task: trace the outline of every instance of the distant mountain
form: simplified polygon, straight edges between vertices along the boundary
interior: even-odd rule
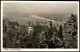
[[[32,23],[41,22],[46,23],[48,21],[52,21],[53,23],[53,25],[59,24],[63,24],[63,19],[66,17],[62,18],[55,16],[46,16],[34,15],[4,15],[4,19],[5,18],[11,21],[18,21],[19,24],[28,24],[28,22],[34,22]],[[65,21],[65,20],[64,19],[64,21]]]

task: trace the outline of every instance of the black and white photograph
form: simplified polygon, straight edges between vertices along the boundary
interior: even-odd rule
[[[47,49],[53,49],[51,50],[60,49],[67,49],[65,50],[71,49],[75,50],[76,48],[78,51],[79,47],[79,2],[77,1],[24,1],[26,2],[22,1],[21,2],[19,1],[7,1],[5,2],[5,1],[0,3],[2,4],[1,7],[1,28],[2,26],[1,31],[1,41],[2,41],[1,45],[2,49],[10,48],[14,50],[14,48],[17,49],[17,48],[22,49],[44,49],[42,50]]]

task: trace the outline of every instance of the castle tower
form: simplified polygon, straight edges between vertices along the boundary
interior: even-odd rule
[[[33,23],[31,22],[29,22],[28,31],[28,35],[33,34],[34,30],[33,27]]]

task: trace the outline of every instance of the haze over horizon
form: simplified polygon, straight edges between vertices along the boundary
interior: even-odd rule
[[[53,15],[58,14],[56,15],[63,14],[63,15],[66,14],[77,13],[77,6],[78,8],[77,3],[4,3],[3,6],[3,11],[4,15],[11,14],[27,14],[25,15],[29,14],[32,15],[30,14],[43,15]]]
[[[53,2],[53,3],[47,3],[45,2],[45,3],[26,3],[26,2],[25,3],[3,3],[3,16],[9,16],[7,18],[9,18],[10,20],[13,20],[13,19],[19,21],[23,23],[22,21],[25,21],[30,19],[33,20],[33,18],[32,17],[28,17],[31,16],[32,14],[33,16],[36,15],[37,17],[41,17],[41,18],[47,18],[55,21],[61,21],[61,22],[65,21],[65,18],[68,16],[72,13],[76,14],[79,13],[77,11],[78,10],[78,4],[77,3],[71,3],[69,2],[69,3],[67,3],[65,2],[65,3],[55,3]],[[25,19],[27,19],[25,20]],[[32,19],[31,18],[32,18]],[[37,20],[38,20],[38,19]]]

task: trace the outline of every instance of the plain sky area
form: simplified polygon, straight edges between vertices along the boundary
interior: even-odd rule
[[[56,2],[47,3],[49,2],[45,3],[47,2],[42,3],[38,2],[39,3],[27,3],[29,2],[22,3],[24,2],[21,3],[17,2],[19,3],[14,3],[16,2],[12,3],[8,2],[10,3],[3,3],[3,9],[4,15],[10,14],[14,14],[18,13],[21,14],[37,14],[35,15],[39,14],[43,14],[47,15],[48,13],[48,15],[59,14],[64,14],[77,13],[78,8],[78,4],[76,3],[68,2],[70,3],[66,2],[62,3],[61,2],[57,3],[59,2],[55,3]]]

